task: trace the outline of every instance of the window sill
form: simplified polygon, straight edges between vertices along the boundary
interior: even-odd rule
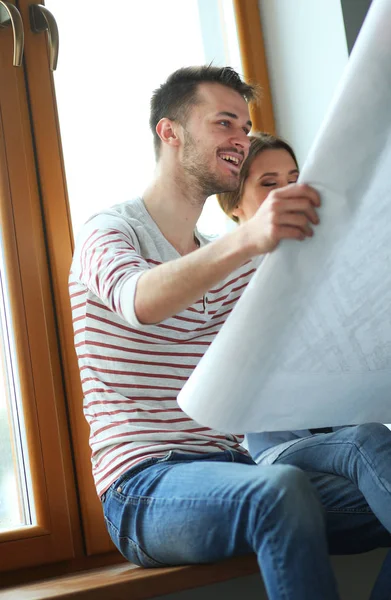
[[[213,564],[152,569],[144,569],[128,563],[114,565],[74,574],[54,578],[32,584],[8,588],[0,591],[0,600],[49,600],[53,599],[72,600],[130,600],[142,600],[170,593],[202,586],[252,574],[259,572],[255,556],[251,555],[232,559]]]

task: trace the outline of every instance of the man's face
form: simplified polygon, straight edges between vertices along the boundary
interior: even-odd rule
[[[248,137],[251,127],[247,103],[238,92],[219,84],[211,83],[204,83],[199,86],[198,91],[200,102],[191,108],[183,133],[183,141],[182,164],[185,172],[189,174],[205,196],[236,189],[239,183],[239,175],[242,164],[248,153],[250,141]]]

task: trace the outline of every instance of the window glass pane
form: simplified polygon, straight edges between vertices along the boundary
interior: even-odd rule
[[[112,5],[103,0],[83,0],[77,3],[77,19],[65,1],[47,0],[44,5],[55,14],[60,33],[60,53],[55,83],[72,221],[74,232],[95,212],[141,194],[152,176],[155,164],[151,131],[148,126],[150,98],[153,90],[161,84],[171,72],[181,67],[212,62],[217,65],[231,64],[238,69],[238,54],[236,37],[232,22],[233,17],[232,0],[146,0],[142,2],[119,0]],[[208,201],[199,227],[206,233],[220,233],[226,229],[228,220],[213,198]]]
[[[10,325],[9,306],[3,266],[0,260],[0,531],[12,529],[27,525],[32,525],[34,521],[30,476],[27,458],[25,434],[20,406],[20,397],[13,337]]]

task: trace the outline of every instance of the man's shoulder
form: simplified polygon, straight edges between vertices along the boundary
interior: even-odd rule
[[[152,262],[152,264],[159,264],[177,257],[176,252],[165,238],[145,207],[144,201],[140,197],[114,205],[93,215],[83,226],[78,233],[76,240],[74,257],[76,261],[84,248],[93,249],[97,245],[107,244],[105,236],[116,234],[117,240],[130,244],[137,254]],[[113,252],[115,246],[111,245],[111,249]]]
[[[100,211],[92,215],[84,225],[88,225],[92,222],[99,222],[104,223],[105,221],[110,222],[117,219],[118,223],[122,222],[131,224],[144,222],[146,218],[146,212],[141,198],[137,197],[128,201],[122,202]]]
[[[93,234],[106,231],[116,231],[130,238],[145,238],[151,235],[148,220],[149,216],[145,208],[141,198],[134,198],[134,199],[111,206],[92,215],[82,226],[77,235],[77,244],[88,238]]]

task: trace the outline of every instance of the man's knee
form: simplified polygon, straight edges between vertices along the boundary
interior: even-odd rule
[[[283,510],[294,511],[303,505],[315,500],[317,501],[316,493],[307,475],[300,469],[291,465],[271,465],[269,474],[265,490],[269,505],[278,502],[286,507]]]
[[[280,521],[293,530],[299,529],[304,533],[310,534],[324,525],[325,519],[324,511],[319,498],[307,475],[300,469],[291,465],[272,465],[265,485],[260,488],[258,509],[266,521],[270,522],[270,518],[275,522]],[[252,499],[257,501],[256,494]]]
[[[300,468],[287,464],[278,464],[270,466],[270,485],[277,490],[283,490],[286,494],[308,485],[308,479]]]

